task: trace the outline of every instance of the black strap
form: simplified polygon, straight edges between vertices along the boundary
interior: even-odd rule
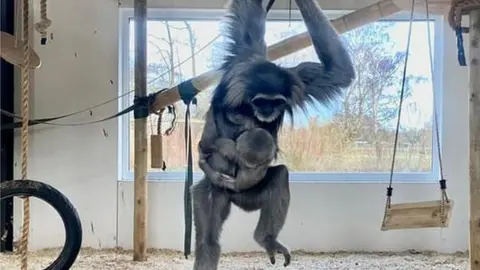
[[[192,224],[192,200],[191,196],[190,189],[193,184],[193,164],[192,141],[191,135],[190,112],[190,102],[185,105],[187,106],[185,116],[185,140],[187,160],[187,168],[185,180],[184,193],[184,212],[185,224],[184,247],[184,253],[186,260],[191,253],[191,246]]]
[[[192,79],[179,83],[178,88],[179,94],[181,98],[181,99],[187,106],[192,102],[197,102],[193,100],[196,98],[195,97],[198,92],[197,88],[193,85],[192,80]]]
[[[76,126],[87,125],[106,121],[120,116],[135,110],[141,105],[139,104],[134,104],[129,107],[125,109],[120,112],[108,117],[98,120],[88,122],[69,124],[54,124],[49,122],[65,118],[72,115],[65,115],[58,117],[47,118],[30,120],[29,121],[28,125],[31,126],[42,124],[60,126]],[[0,130],[15,129],[21,127],[21,122],[17,122],[9,124],[2,125]],[[2,109],[0,110],[1,114],[17,119],[21,119],[21,117],[9,112]]]
[[[141,98],[137,97],[134,98],[134,104],[123,110],[111,116],[98,120],[80,123],[71,123],[67,124],[53,123],[48,123],[50,122],[61,119],[78,114],[78,112],[71,113],[55,117],[37,119],[29,120],[28,126],[32,126],[40,124],[59,126],[77,126],[88,125],[102,122],[110,120],[118,117],[128,113],[134,110],[134,118],[143,118],[148,117],[150,110],[151,106],[155,100],[157,93],[152,93],[147,96]],[[23,122],[19,121],[1,126],[0,130],[4,130],[20,128]],[[17,119],[23,119],[19,115],[0,109],[0,113],[9,117]]]

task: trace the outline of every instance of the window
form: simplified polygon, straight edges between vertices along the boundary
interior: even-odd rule
[[[290,168],[292,181],[388,181],[392,156],[399,101],[409,24],[408,14],[398,14],[389,18],[343,34],[344,39],[351,53],[358,77],[340,102],[331,108],[309,108],[309,119],[301,111],[294,116],[294,126],[287,120],[280,137],[281,157],[278,162],[286,164]],[[430,23],[434,73],[435,81],[431,78],[426,19],[417,17],[413,25],[410,52],[407,69],[406,94],[402,115],[394,179],[398,181],[436,181],[438,176],[437,152],[433,130],[433,89],[438,97],[441,93],[441,59],[435,56],[442,55],[441,38],[442,21],[432,16]],[[193,11],[149,10],[148,33],[148,91],[151,92],[174,85],[218,66],[223,52],[221,39],[217,37],[219,29],[219,20],[225,11]],[[178,118],[177,127],[171,135],[164,137],[164,157],[167,168],[165,172],[150,168],[148,178],[154,180],[183,180],[185,175],[186,161],[183,124],[185,107],[181,101],[176,104]],[[122,14],[121,25],[121,95],[133,90],[134,44],[133,9],[125,9]],[[267,22],[266,40],[269,45],[306,30],[300,14],[294,12],[289,22],[287,12],[272,11]],[[120,128],[121,179],[133,179],[133,114],[122,117]],[[203,172],[196,166],[197,160],[196,145],[200,138],[212,88],[197,95],[198,105],[192,107],[192,137],[194,145],[195,178],[200,178]],[[304,61],[319,61],[312,46],[280,59],[275,62],[285,66],[292,66]],[[120,106],[124,108],[133,103],[133,92],[122,99]],[[164,114],[162,121],[162,131],[170,126],[171,115]],[[156,132],[156,115],[149,118],[149,131]]]

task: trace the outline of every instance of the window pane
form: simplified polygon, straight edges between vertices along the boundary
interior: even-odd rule
[[[302,112],[297,112],[294,117],[294,125],[290,126],[290,119],[286,119],[284,128],[280,135],[281,156],[278,162],[286,164],[292,172],[389,172],[391,164],[403,71],[406,55],[409,21],[390,22],[382,21],[348,32],[342,36],[352,56],[358,77],[339,102],[328,107],[317,105],[308,107],[308,117]],[[152,21],[148,21],[148,90],[152,92],[181,82],[218,66],[224,53],[221,39],[214,40],[218,33],[219,25],[217,21]],[[430,172],[432,168],[432,126],[433,90],[430,65],[426,22],[418,21],[413,24],[405,87],[405,94],[396,160],[395,171],[408,172]],[[164,137],[164,156],[168,171],[184,172],[186,165],[184,130],[184,116],[185,106],[179,101],[176,105],[178,124],[171,136]],[[266,41],[269,45],[307,30],[303,21],[267,21]],[[201,135],[205,113],[208,108],[212,88],[198,95],[198,106],[192,106],[192,130],[195,171],[200,172],[196,165],[197,155],[196,147]],[[294,66],[303,61],[319,61],[312,46],[298,52],[274,61],[283,66]],[[130,23],[130,89],[133,89],[134,49],[134,27]],[[131,116],[130,133],[130,169],[133,170],[133,116]],[[149,118],[150,132],[156,133],[158,119],[154,116]],[[170,127],[171,115],[163,114],[162,131]],[[432,50],[434,45],[434,22],[430,25]]]

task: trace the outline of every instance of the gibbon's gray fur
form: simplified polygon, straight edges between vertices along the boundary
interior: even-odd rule
[[[203,159],[199,160],[199,166],[205,174],[208,179],[215,185],[235,191],[242,191],[250,188],[256,185],[264,178],[268,168],[274,159],[276,154],[276,144],[272,136],[266,130],[259,128],[254,128],[244,131],[235,141],[225,138],[218,138],[208,151],[212,152],[208,159]]]
[[[272,135],[278,152],[278,134],[286,114],[291,116],[294,108],[305,109],[308,103],[318,102],[326,106],[342,94],[342,88],[349,87],[355,76],[353,65],[346,49],[332,25],[314,0],[296,0],[297,4],[313,42],[314,48],[322,63],[306,62],[291,68],[282,68],[266,60],[266,46],[264,40],[266,13],[262,6],[262,0],[231,0],[228,7],[227,24],[226,33],[230,39],[227,50],[229,54],[221,67],[223,75],[213,94],[211,106],[207,113],[203,133],[198,146],[200,159],[208,158],[211,153],[207,149],[219,138],[235,139],[244,131],[255,127],[264,129]],[[250,189],[238,192],[227,190],[216,185],[206,176],[192,187],[194,222],[196,233],[194,270],[217,270],[221,250],[219,239],[224,221],[228,218],[232,202],[246,212],[260,210],[260,217],[254,233],[254,238],[267,252],[272,263],[275,263],[275,253],[282,253],[285,259],[284,266],[290,264],[291,256],[287,248],[280,243],[277,238],[286,220],[290,203],[289,176],[287,167],[282,165],[268,167],[265,178]]]

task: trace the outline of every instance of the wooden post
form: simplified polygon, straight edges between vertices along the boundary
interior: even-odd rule
[[[148,113],[147,116],[141,115],[135,117],[134,126],[134,147],[135,151],[134,158],[134,227],[133,244],[134,250],[133,261],[142,261],[146,260],[146,251],[147,239],[146,235],[147,229],[147,183],[146,179],[147,173],[147,121]],[[147,59],[147,0],[134,0],[134,7],[135,43],[135,95],[140,98],[147,95],[147,78],[146,80]]]
[[[470,93],[469,124],[470,148],[469,152],[470,160],[470,165],[469,167],[470,175],[470,246],[469,252],[470,258],[470,269],[480,270],[480,51],[479,47],[480,37],[480,10],[473,10],[470,14],[470,45],[469,54],[470,58],[469,67]]]

